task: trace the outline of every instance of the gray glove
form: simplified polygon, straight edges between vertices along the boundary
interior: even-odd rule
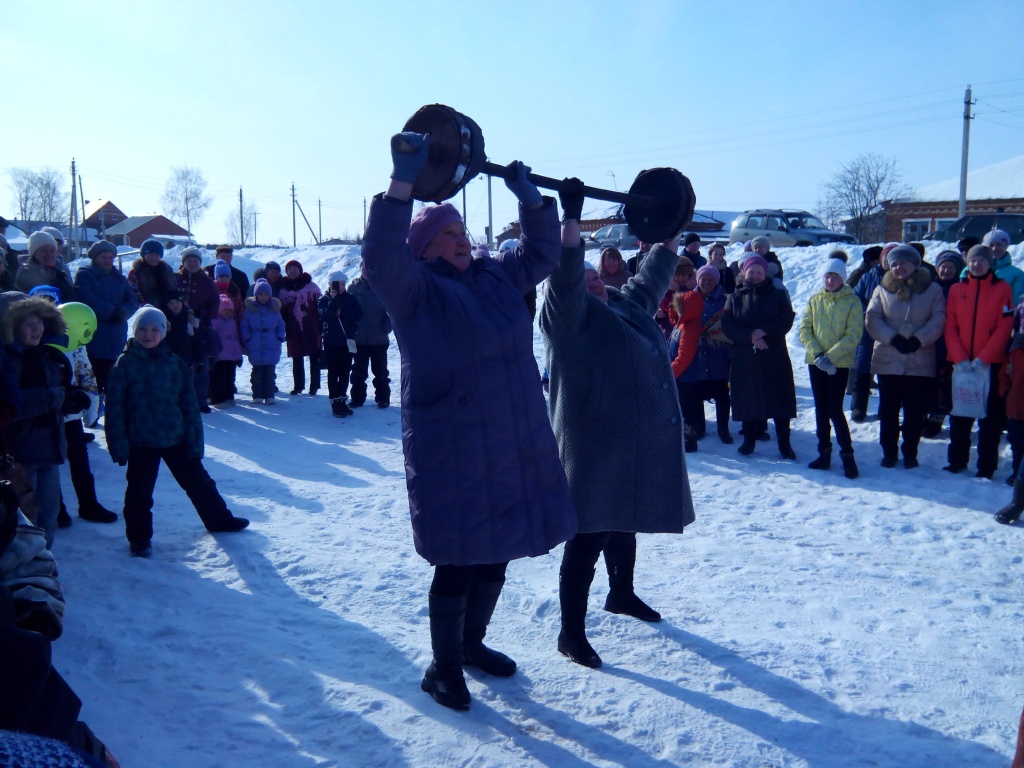
[[[393,171],[390,177],[396,181],[414,184],[420,173],[427,163],[429,143],[429,134],[421,134],[413,132],[404,132],[394,135],[391,139],[391,150],[393,162]]]
[[[966,360],[954,365],[954,370],[962,372],[970,371],[972,366],[971,365],[971,361]]]
[[[535,184],[529,180],[528,175],[531,170],[530,166],[526,166],[520,161],[514,161],[506,166],[513,179],[505,178],[505,184],[513,193],[524,207],[529,208],[537,207],[542,201],[541,193]]]
[[[823,353],[817,356],[814,362],[815,366],[830,376],[836,374],[837,370],[837,366]]]

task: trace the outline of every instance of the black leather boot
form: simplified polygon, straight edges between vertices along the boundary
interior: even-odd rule
[[[605,547],[604,554],[609,580],[610,589],[605,602],[604,610],[612,613],[631,616],[647,622],[659,622],[662,616],[637,596],[634,590],[634,575],[636,559],[636,537],[632,534],[617,534],[612,535]]]
[[[841,451],[840,456],[845,477],[849,479],[856,479],[859,475],[859,470],[855,461],[853,450]]]
[[[590,668],[601,668],[602,661],[587,640],[585,632],[585,621],[589,591],[595,572],[592,568],[585,571],[573,571],[561,570],[560,575],[559,590],[561,613],[561,630],[558,637],[557,650],[574,662]]]
[[[510,677],[516,673],[516,662],[506,655],[487,647],[482,643],[505,580],[499,581],[477,581],[471,590],[466,604],[462,651],[462,665],[477,667],[488,674],[499,677]]]
[[[420,688],[441,705],[458,710],[469,710],[471,698],[462,673],[462,648],[467,599],[465,595],[454,597],[444,597],[431,594],[429,600],[430,628],[433,658],[424,675]]]
[[[812,469],[825,470],[830,469],[831,463],[832,443],[826,444],[819,444],[818,448],[819,454],[818,458],[808,464],[808,467]]]
[[[776,426],[777,442],[781,457],[788,460],[796,460],[796,455],[791,446],[790,439],[790,425],[788,420],[776,420]]]
[[[997,512],[995,516],[996,521],[1003,524],[1009,524],[1019,519],[1024,509],[1024,484],[1020,481],[1015,481],[1014,486],[1013,498],[1009,504]]]

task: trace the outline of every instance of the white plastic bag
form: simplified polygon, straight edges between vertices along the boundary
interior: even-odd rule
[[[987,400],[989,392],[990,380],[989,367],[985,365],[983,369],[965,368],[954,368],[952,378],[952,393],[953,403],[951,415],[979,419],[985,418],[987,414]]]

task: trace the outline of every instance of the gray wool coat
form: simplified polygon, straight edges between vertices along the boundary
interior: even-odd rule
[[[431,564],[469,565],[499,563],[526,556],[540,556],[576,534],[576,519],[545,405],[533,344],[533,327],[523,295],[550,273],[559,256],[559,219],[552,199],[536,210],[520,209],[523,236],[519,246],[507,254],[475,259],[464,273],[442,259],[415,260],[406,242],[413,205],[376,196],[372,203],[362,251],[367,275],[392,321],[402,357],[401,411],[407,487],[416,549]]]
[[[550,380],[550,404],[552,423],[582,532],[620,531],[652,533],[678,533],[695,518],[683,448],[683,423],[664,336],[653,318],[679,260],[675,252],[657,245],[621,291],[610,287],[608,304],[586,292],[584,277],[584,248],[563,248],[560,263],[548,280],[539,322],[544,336]]]

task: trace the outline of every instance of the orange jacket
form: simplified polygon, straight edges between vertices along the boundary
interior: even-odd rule
[[[678,318],[676,325],[680,332],[680,338],[678,352],[671,364],[673,375],[677,378],[690,366],[696,354],[702,330],[702,317],[704,306],[704,298],[702,293],[696,290],[677,293],[673,301],[675,313]]]
[[[946,309],[946,319],[944,331],[948,360],[955,364],[977,358],[988,364],[1004,362],[1012,331],[1014,307],[1009,283],[990,273],[981,279],[969,276],[950,288]]]

